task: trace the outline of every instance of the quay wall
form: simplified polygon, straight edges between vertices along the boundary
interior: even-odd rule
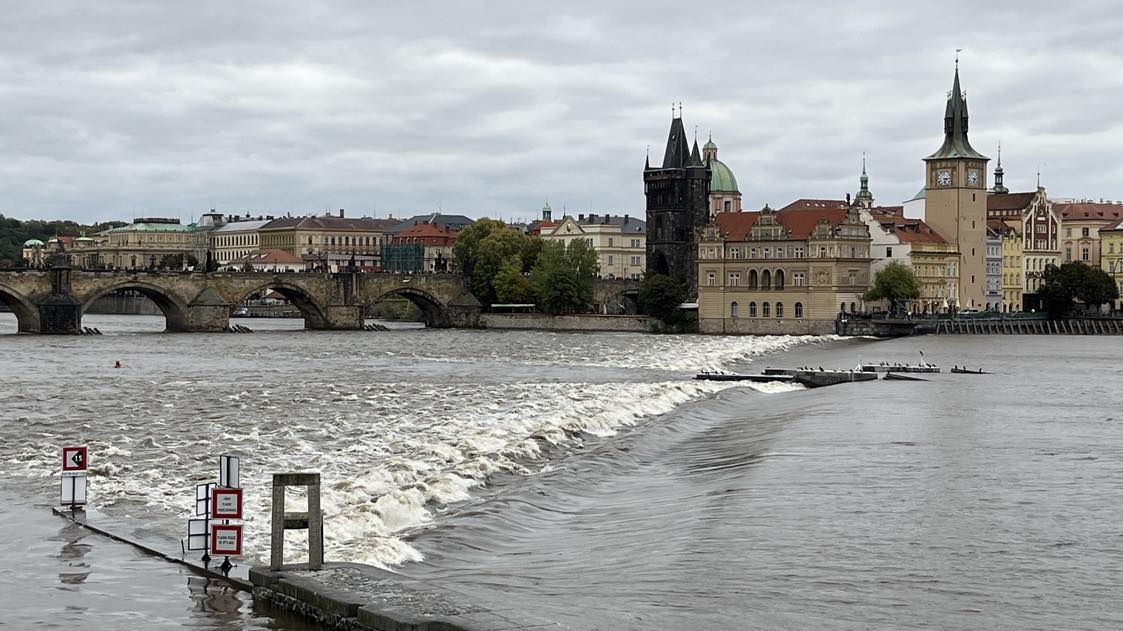
[[[827,335],[836,333],[835,320],[825,320],[785,318],[768,319],[764,318],[701,318],[699,322],[699,332],[703,334],[724,335]]]
[[[655,319],[645,316],[615,315],[572,315],[552,316],[540,314],[504,314],[484,313],[479,318],[485,328],[494,329],[542,330],[553,331],[596,331],[619,332],[650,332],[657,323]]]

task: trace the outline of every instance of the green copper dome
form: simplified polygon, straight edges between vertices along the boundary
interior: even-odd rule
[[[728,192],[739,191],[737,182],[731,170],[722,162],[715,158],[710,161],[710,167],[712,172],[709,190],[712,192]]]
[[[40,240],[36,239],[29,239],[24,242],[23,247],[31,248],[32,247],[44,247],[44,242]]]

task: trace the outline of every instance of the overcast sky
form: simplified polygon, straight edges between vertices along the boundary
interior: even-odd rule
[[[642,169],[648,145],[655,165],[661,160],[673,103],[682,101],[687,129],[713,138],[738,180],[746,209],[782,205],[798,197],[840,197],[855,190],[864,151],[877,202],[893,205],[911,197],[923,184],[923,157],[941,145],[944,106],[957,47],[971,115],[970,136],[974,148],[994,159],[1000,139],[1009,189],[1030,190],[1039,164],[1042,182],[1054,196],[1123,199],[1123,18],[1113,2],[922,3],[886,2],[740,2],[397,2],[246,1],[136,2],[9,2],[0,52],[0,213],[21,218],[127,219],[141,215],[196,216],[213,205],[222,212],[295,213],[345,208],[352,214],[405,215],[431,211],[511,218],[536,216],[547,198],[554,209],[640,214],[644,208]]]

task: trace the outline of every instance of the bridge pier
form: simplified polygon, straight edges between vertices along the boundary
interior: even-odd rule
[[[81,320],[82,306],[80,301],[71,294],[71,269],[67,267],[52,267],[49,271],[51,289],[50,294],[37,301],[39,314],[39,333],[46,334],[76,334],[81,331]]]
[[[322,308],[322,313],[305,313],[305,328],[312,330],[362,330],[364,324],[363,309],[362,305],[328,305]]]

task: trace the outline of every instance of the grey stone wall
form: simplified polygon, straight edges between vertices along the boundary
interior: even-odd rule
[[[571,331],[606,331],[629,332],[649,332],[654,323],[651,318],[644,316],[612,315],[576,315],[552,316],[537,314],[481,314],[480,319],[486,328],[501,329],[509,329]]]
[[[699,332],[705,334],[744,335],[827,335],[836,333],[834,320],[825,320],[782,318],[767,319],[763,318],[705,318],[699,320]]]

